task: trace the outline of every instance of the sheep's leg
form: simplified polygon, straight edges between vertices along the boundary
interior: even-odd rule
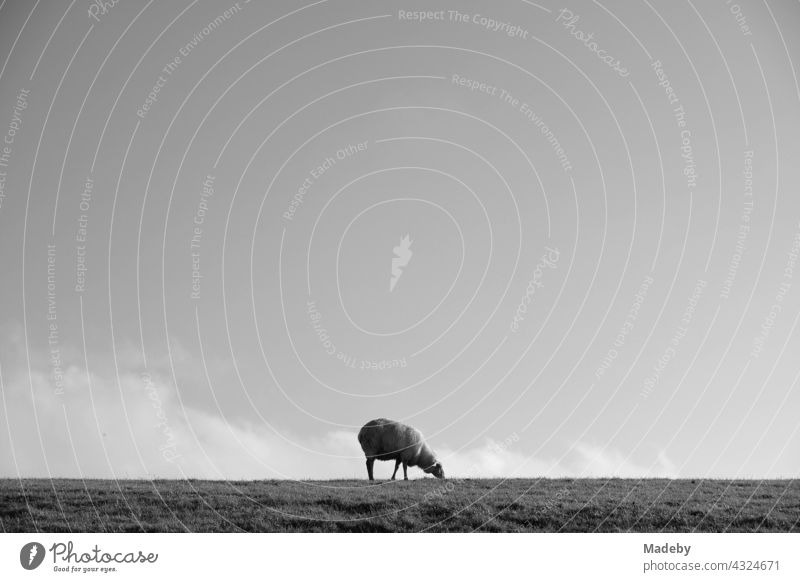
[[[401,463],[401,460],[397,458],[395,468],[393,474],[391,478],[391,480],[395,480],[396,474],[399,467]]]
[[[374,480],[373,475],[373,471],[374,459],[370,458],[369,457],[366,461],[366,465],[368,473],[369,480],[372,481]]]
[[[408,480],[407,471],[408,462],[403,462],[402,465],[403,465],[404,479],[404,480]]]

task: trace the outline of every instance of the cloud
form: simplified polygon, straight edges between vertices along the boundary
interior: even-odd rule
[[[86,375],[86,370],[73,364],[63,370],[63,395],[55,392],[48,365],[3,380],[0,414],[0,476],[122,478],[162,477],[166,478],[249,479],[282,478],[302,479],[365,478],[364,457],[353,430],[333,430],[313,435],[296,434],[284,427],[272,427],[238,417],[227,419],[218,411],[197,408],[179,400],[170,375],[162,372],[110,374],[106,371]],[[621,451],[579,442],[563,458],[541,459],[525,453],[522,440],[515,433],[501,442],[488,439],[481,445],[460,450],[443,443],[433,443],[449,477],[636,477],[675,476],[675,466],[663,452],[657,452],[648,464],[635,464]],[[392,463],[379,463],[375,473],[380,478],[388,477],[393,469]]]
[[[634,463],[620,450],[580,442],[574,445],[569,453],[562,458],[544,459],[527,455],[520,451],[519,437],[515,434],[501,442],[489,439],[481,446],[457,452],[447,449],[440,450],[439,454],[444,463],[447,475],[455,477],[553,477],[676,477],[677,469],[662,450],[649,465]]]
[[[618,450],[585,443],[579,443],[574,447],[578,455],[581,472],[580,476],[595,477],[662,477],[673,478],[677,476],[677,470],[675,464],[668,459],[665,451],[659,451],[650,465],[641,464],[632,462],[624,453]]]
[[[48,375],[38,371],[4,382],[0,414],[0,475],[9,476],[128,478],[148,476],[249,479],[274,478],[349,478],[360,476],[363,469],[363,456],[354,434],[344,431],[331,431],[321,436],[307,437],[274,430],[270,427],[241,420],[229,423],[220,415],[182,405],[170,383],[157,375],[125,373],[117,380],[95,375],[87,376],[86,371],[73,365],[64,371],[64,394],[57,395]]]

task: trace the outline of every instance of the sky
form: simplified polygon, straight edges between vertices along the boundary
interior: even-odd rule
[[[798,476],[800,253],[798,40],[798,6],[749,2],[461,2],[455,3],[322,1],[118,3],[7,1],[0,6],[0,217],[0,477],[365,478],[364,457],[355,435],[369,419],[387,417],[421,429],[449,476],[774,478]],[[391,464],[379,464],[375,475],[388,477]]]

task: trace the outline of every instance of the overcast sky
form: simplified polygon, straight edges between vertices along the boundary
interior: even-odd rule
[[[798,31],[800,8],[791,3],[670,2],[387,2],[123,2],[101,9],[96,3],[7,1],[0,5],[0,307],[0,476],[282,478],[366,477],[356,431],[371,418],[388,417],[409,423],[423,431],[450,476],[550,476],[798,477],[800,253]]]

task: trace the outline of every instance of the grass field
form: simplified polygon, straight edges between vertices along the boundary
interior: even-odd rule
[[[747,481],[595,479],[515,479],[437,480],[425,478],[408,481],[203,481],[9,480],[0,480],[0,524],[5,532],[140,532],[218,532],[222,531],[287,532],[501,532],[736,531],[800,531],[800,481]]]

